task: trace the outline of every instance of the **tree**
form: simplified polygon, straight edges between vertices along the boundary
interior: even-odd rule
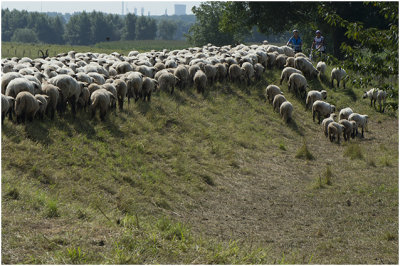
[[[167,20],[160,20],[158,24],[158,30],[160,39],[166,40],[170,40],[174,39],[174,36],[176,32],[178,27],[176,22],[175,21]]]
[[[136,27],[136,39],[139,40],[150,40],[155,39],[156,34],[157,30],[157,25],[155,20],[144,16],[140,16],[137,20]]]
[[[11,41],[14,42],[31,43],[35,43],[39,42],[37,34],[31,30],[26,28],[19,28],[21,29],[16,29],[12,37],[11,36]]]
[[[201,46],[210,43],[217,45],[234,44],[235,42],[234,36],[232,32],[222,32],[219,27],[225,6],[225,2],[218,2],[202,2],[199,7],[193,7],[192,11],[196,16],[196,23],[190,28],[188,33],[186,36],[189,42],[195,45]]]
[[[65,41],[66,41],[71,44],[78,45],[86,45],[91,44],[92,39],[91,24],[88,14],[85,12],[81,12],[83,13],[77,14],[72,16],[66,25],[64,36]]]
[[[131,13],[128,13],[125,18],[124,25],[124,27],[122,37],[125,40],[135,40],[136,38],[136,30],[137,16]]]
[[[111,24],[107,23],[104,13],[98,12],[93,11],[90,15],[91,23],[91,34],[92,38],[91,43],[95,43],[102,42],[106,40],[106,38],[111,36],[113,31],[112,26]]]

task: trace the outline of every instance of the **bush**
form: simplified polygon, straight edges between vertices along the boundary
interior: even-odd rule
[[[19,28],[18,30],[17,28],[11,38],[12,43],[13,42],[28,43],[35,43],[39,42],[39,40],[37,34],[33,30],[25,28]]]

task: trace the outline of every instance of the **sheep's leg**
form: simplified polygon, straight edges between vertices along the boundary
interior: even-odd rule
[[[104,121],[105,119],[106,114],[106,110],[100,109],[100,117],[101,121]]]
[[[76,105],[75,96],[71,97],[71,109],[73,117],[75,118],[76,114]]]
[[[372,107],[373,99],[371,98],[370,106]]]
[[[362,127],[362,138],[364,138],[364,127]]]
[[[337,80],[337,88],[341,87],[340,86],[340,80]]]
[[[13,111],[11,110],[8,111],[9,116],[9,120],[12,121],[12,115]]]

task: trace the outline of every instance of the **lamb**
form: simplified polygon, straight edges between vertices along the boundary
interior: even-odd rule
[[[317,77],[318,73],[319,73],[317,69],[315,68],[314,67],[310,61],[305,58],[301,57],[297,57],[296,59],[295,57],[295,68],[300,70],[306,75],[309,77]]]
[[[348,119],[348,118],[353,112],[353,110],[349,107],[345,108],[344,108],[340,110],[339,115],[339,120]]]
[[[342,79],[343,81],[343,87],[345,90],[345,80],[344,80],[347,75],[346,71],[340,67],[338,68],[334,68],[331,72],[331,83],[332,89],[334,86],[334,80],[338,81],[337,82],[337,88],[339,88],[340,82]]]
[[[285,122],[289,122],[292,118],[293,107],[291,103],[287,101],[286,101],[282,103],[280,107],[280,114],[283,119]]]
[[[180,79],[180,81],[177,85],[181,90],[185,89],[188,85],[189,81],[189,73],[186,67],[182,65],[181,65],[177,67],[174,72],[174,75]]]
[[[245,80],[245,74],[242,68],[238,67],[240,66],[236,64],[231,64],[233,65],[230,65],[228,72],[229,73],[229,77],[231,82],[239,82],[239,83]]]
[[[158,85],[158,84],[157,80],[148,77],[144,77],[143,79],[142,90],[142,96],[144,101],[145,101],[147,97],[147,101],[150,101],[152,92],[155,91]]]
[[[348,118],[349,121],[355,121],[356,123],[356,136],[358,133],[358,128],[361,127],[362,129],[362,136],[360,137],[364,138],[364,129],[367,129],[368,117],[368,115],[363,115],[356,113],[352,113]]]
[[[308,92],[306,100],[306,108],[311,107],[312,107],[313,103],[317,100],[322,100],[327,98],[327,94],[326,90],[321,90],[320,92],[315,90],[312,90]]]
[[[313,120],[315,123],[315,116],[317,113],[318,117],[318,122],[320,125],[321,121],[321,117],[328,117],[330,114],[335,112],[336,108],[334,105],[330,105],[329,103],[319,100],[318,100],[314,102],[312,108]]]
[[[175,86],[181,80],[174,75],[170,73],[165,73],[161,75],[158,80],[160,90],[165,91],[166,91],[170,90],[170,94],[173,94]]]
[[[10,72],[2,75],[1,86],[1,93],[4,94],[5,94],[6,89],[8,84],[14,79],[18,78],[22,78],[24,77],[20,74],[15,72]]]
[[[114,103],[116,99],[113,94],[105,89],[100,89],[95,91],[94,91],[90,98],[91,100],[91,117],[94,118],[97,109],[100,109],[100,118],[103,122],[110,106]]]
[[[49,83],[45,82],[42,85],[42,89],[43,93],[49,96],[46,113],[48,115],[50,112],[50,117],[53,121],[54,118],[54,115],[57,108],[58,101],[60,96],[60,89],[57,87]]]
[[[333,122],[329,124],[328,129],[328,133],[330,141],[333,142],[334,139],[337,138],[337,141],[340,145],[340,136],[342,133],[344,129],[344,126],[336,122]]]
[[[317,64],[316,69],[318,70],[320,78],[323,74],[324,76],[327,68],[327,67],[326,63],[321,61],[320,60]]]
[[[19,92],[15,99],[15,111],[17,119],[17,123],[23,122],[24,123],[26,119],[27,117],[29,121],[33,121],[33,119],[39,109],[42,104],[39,100],[34,97],[34,95],[27,91],[23,91]]]
[[[280,85],[282,85],[282,81],[285,81],[286,82],[289,78],[291,74],[296,73],[301,74],[302,76],[302,72],[299,70],[292,67],[285,67],[282,71],[281,76]]]
[[[198,93],[200,93],[204,94],[206,87],[207,81],[207,77],[203,71],[202,70],[198,70],[195,74],[193,79],[195,87],[196,87]]]
[[[280,111],[280,107],[283,102],[287,101],[283,94],[278,94],[276,95],[275,96],[273,102],[273,110],[278,112]]]
[[[288,88],[289,92],[292,88],[295,93],[296,94],[303,98],[305,98],[306,94],[306,89],[308,86],[306,78],[302,75],[297,73],[294,73],[290,75],[288,82]]]
[[[1,103],[2,115],[2,125],[3,123],[4,119],[9,113],[9,119],[12,120],[12,115],[14,103],[14,98],[10,96],[8,96],[1,94],[1,99],[2,99]]]
[[[325,136],[328,137],[328,126],[331,122],[335,122],[336,115],[335,113],[331,113],[329,117],[324,119],[322,122],[322,126],[324,131]]]
[[[262,64],[258,63],[257,62],[254,66],[255,74],[255,79],[257,80],[261,80],[263,74],[265,70],[264,66]]]
[[[354,138],[355,136],[356,125],[355,121],[349,121],[345,119],[341,119],[340,121],[339,119],[339,124],[343,125],[344,129],[343,132],[343,136],[345,141],[349,141],[351,136],[351,138]]]
[[[127,86],[125,82],[121,79],[115,79],[113,83],[117,91],[118,99],[118,105],[120,110],[123,110],[123,105],[125,97],[127,93]],[[143,84],[142,85],[143,87]]]
[[[42,103],[39,108],[39,109],[36,114],[41,120],[43,120],[45,112],[47,108],[49,97],[49,96],[41,94],[36,94],[34,97],[39,101]]]
[[[275,96],[279,94],[282,94],[283,96],[283,93],[279,87],[275,85],[268,85],[266,89],[267,101],[268,99],[269,103],[272,103]]]
[[[252,64],[248,62],[244,62],[242,66],[242,70],[244,74],[247,81],[247,84],[250,85],[250,83],[253,78],[255,74],[253,73],[255,72]]]

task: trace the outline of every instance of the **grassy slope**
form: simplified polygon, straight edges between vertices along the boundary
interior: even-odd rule
[[[49,51],[49,56],[54,56],[60,53],[73,50],[79,52],[89,52],[87,51],[111,54],[109,53],[116,52],[126,55],[133,50],[137,50],[141,52],[152,50],[161,50],[165,48],[172,50],[177,49],[182,49],[187,47],[186,41],[173,41],[151,40],[139,40],[135,41],[124,41],[102,42],[92,46],[64,45],[40,44],[29,44],[9,42],[1,42],[1,58],[19,56],[20,57],[26,56],[31,58],[35,58],[39,56],[39,50],[45,52],[47,48]]]
[[[330,90],[324,82],[312,81],[311,88],[328,88],[328,100],[340,108],[350,106],[356,111],[370,115],[369,129],[365,138],[338,145],[329,142],[302,103],[287,92],[287,85],[281,86],[294,106],[294,122],[287,126],[264,100],[265,80],[247,88],[220,83],[204,97],[192,91],[178,92],[172,96],[159,92],[150,103],[131,104],[125,111],[110,115],[107,122],[91,121],[86,114],[81,114],[82,119],[72,120],[70,116],[54,121],[35,122],[26,126],[13,124],[6,120],[2,131],[2,263],[266,263],[398,263],[398,121],[393,115],[377,113],[362,100],[360,91]],[[310,161],[294,157],[304,142],[315,159]],[[264,78],[270,83],[278,84],[279,71],[269,71]],[[344,156],[346,152],[354,156],[354,160]],[[327,183],[327,167],[332,173]]]

